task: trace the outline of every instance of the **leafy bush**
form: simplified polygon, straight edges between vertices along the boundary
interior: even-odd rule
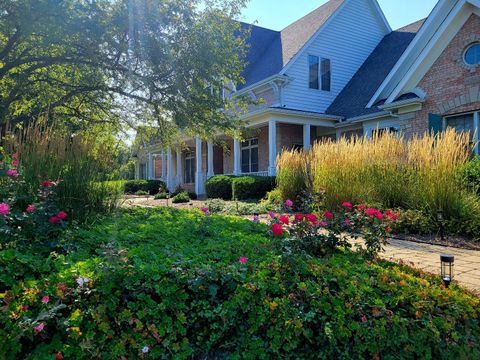
[[[466,164],[462,170],[462,176],[467,189],[475,190],[479,196],[480,194],[480,156],[477,156]]]
[[[394,358],[465,359],[480,359],[480,299],[453,284],[446,290],[438,277],[405,266],[378,260],[368,262],[360,255],[344,250],[323,258],[298,258],[295,270],[280,260],[277,247],[265,233],[267,226],[232,217],[206,216],[198,211],[182,211],[170,208],[154,209],[127,209],[72,234],[70,240],[76,246],[74,251],[62,255],[56,254],[39,261],[38,254],[10,254],[12,249],[0,250],[0,277],[8,262],[21,261],[37,267],[36,276],[21,279],[1,289],[2,305],[0,312],[0,353],[11,359],[47,358],[104,359],[132,358],[185,359],[193,358],[304,359],[385,359]],[[111,229],[115,229],[116,242],[112,242]],[[18,266],[20,272],[28,266]]]
[[[232,184],[232,191],[233,197],[239,200],[260,199],[266,196],[267,193],[275,188],[275,177],[246,176],[241,176],[233,179]]]
[[[393,232],[397,234],[415,234],[426,235],[434,233],[438,231],[439,227],[429,215],[426,215],[424,211],[418,210],[402,210],[398,209],[397,213],[399,217],[393,227]]]
[[[208,179],[205,184],[206,194],[209,199],[215,199],[232,200],[232,185],[233,177],[229,176],[220,175],[218,176],[214,176]]]
[[[154,198],[155,200],[166,199],[170,196],[169,195],[167,192],[161,192],[154,196]]]
[[[184,191],[177,194],[172,197],[172,203],[188,203],[190,200],[189,193]]]
[[[263,204],[256,202],[227,201],[220,199],[211,199],[206,202],[206,205],[211,213],[230,215],[252,215],[253,213],[257,213],[262,214],[275,209],[275,206],[268,204]]]
[[[155,195],[166,190],[166,185],[163,181],[157,180],[130,180],[125,182],[124,188],[126,194],[134,194],[140,190],[146,192],[150,195]]]
[[[145,196],[150,194],[146,191],[142,190],[139,190],[135,192],[135,195],[141,196]]]
[[[188,191],[189,198],[192,200],[196,200],[197,198],[197,194],[194,192]]]

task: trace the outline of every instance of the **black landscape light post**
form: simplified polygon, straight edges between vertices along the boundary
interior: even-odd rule
[[[437,212],[437,220],[439,224],[440,233],[441,239],[443,242],[445,239],[445,234],[444,221],[443,210],[439,209]]]
[[[441,276],[444,283],[446,288],[448,288],[453,279],[454,274],[453,276],[454,256],[452,255],[443,254],[440,256],[441,264]]]
[[[166,204],[168,208],[169,206],[169,204],[170,194],[171,193],[167,192],[166,199]]]

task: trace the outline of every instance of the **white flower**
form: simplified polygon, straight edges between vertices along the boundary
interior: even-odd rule
[[[90,281],[88,278],[81,277],[78,277],[76,280],[77,284],[81,287],[84,287],[82,286]]]
[[[143,346],[142,352],[144,353],[148,353],[150,350],[151,349],[147,346],[145,346],[144,348]]]

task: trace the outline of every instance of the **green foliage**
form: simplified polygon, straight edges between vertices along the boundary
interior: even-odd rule
[[[396,358],[475,359],[480,357],[480,299],[453,284],[449,289],[444,289],[439,278],[405,266],[378,260],[368,262],[360,255],[344,250],[324,258],[299,258],[295,269],[280,261],[277,247],[266,234],[266,226],[232,217],[206,216],[199,211],[183,211],[169,208],[155,209],[124,209],[118,214],[72,233],[64,240],[75,244],[75,249],[67,253],[17,252],[11,249],[0,250],[0,280],[15,273],[16,281],[0,283],[2,306],[0,310],[0,354],[13,359],[53,359],[58,352],[66,359],[171,358],[294,359],[391,359]],[[249,258],[246,264],[239,263],[239,257]],[[43,325],[41,332],[33,328]],[[48,302],[40,301],[48,295]],[[148,354],[141,353],[148,346]]]
[[[466,188],[475,191],[480,195],[480,156],[476,156],[476,157],[467,163],[462,170],[462,175]]]
[[[256,202],[229,201],[227,201],[220,199],[211,199],[206,202],[206,206],[212,214],[213,213],[228,215],[251,215],[255,213],[262,214],[275,209],[275,206],[267,204],[263,204]]]
[[[423,211],[419,210],[402,210],[398,209],[396,213],[400,216],[397,221],[393,227],[393,232],[397,234],[415,234],[426,235],[434,233],[439,230],[439,225],[435,223],[435,220],[433,219]]]
[[[167,199],[169,196],[170,195],[166,192],[161,192],[157,194],[154,197],[155,200]]]
[[[180,192],[172,197],[172,203],[187,203],[190,201],[190,197],[188,192],[182,191],[184,192]]]
[[[260,199],[266,196],[267,193],[275,188],[275,177],[246,176],[241,176],[233,179],[232,184],[232,191],[233,197],[239,200]]]
[[[148,195],[150,194],[146,191],[142,190],[139,190],[135,192],[135,195],[142,196]]]
[[[211,199],[215,199],[232,200],[232,185],[233,177],[222,175],[218,176],[214,176],[210,178],[205,182],[205,186],[207,197]]]
[[[166,185],[163,181],[157,180],[129,180],[124,183],[124,190],[126,194],[135,194],[139,191],[143,191],[151,195],[155,195],[166,190]]]

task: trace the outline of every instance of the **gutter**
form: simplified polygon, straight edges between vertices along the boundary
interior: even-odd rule
[[[236,97],[260,87],[267,84],[275,81],[279,81],[283,83],[289,82],[292,78],[288,76],[275,74],[271,76],[260,81],[250,85],[232,94],[232,97]]]

